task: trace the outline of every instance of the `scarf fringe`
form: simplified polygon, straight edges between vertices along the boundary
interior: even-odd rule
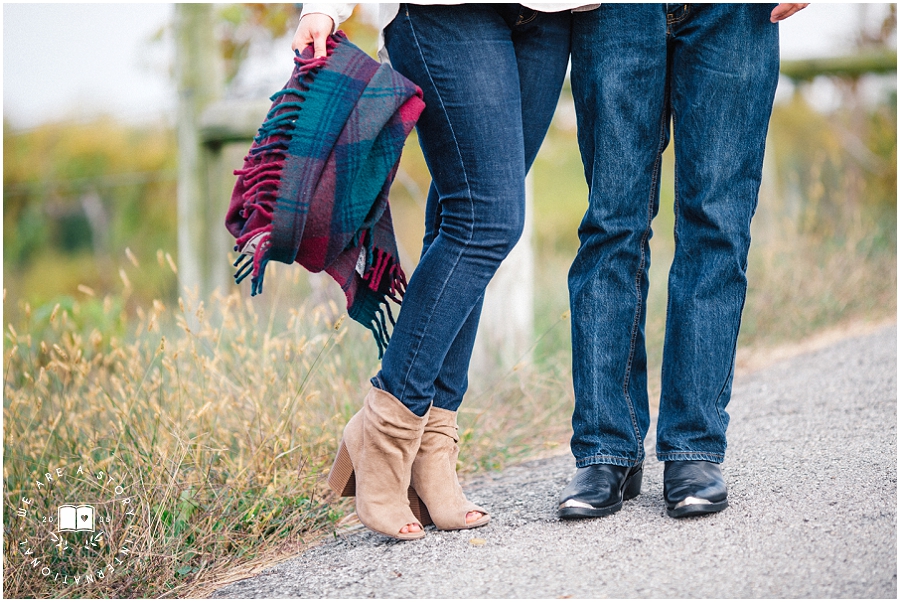
[[[357,289],[357,295],[352,305],[348,306],[348,312],[351,318],[361,323],[372,332],[379,349],[380,360],[391,338],[390,333],[396,324],[389,300],[401,306],[407,283],[405,275],[397,259],[381,248],[375,248],[373,253],[367,257],[368,268],[361,277],[367,286]]]
[[[372,317],[369,327],[375,337],[379,347],[379,360],[391,339],[390,332],[396,325],[389,300],[401,306],[406,289],[406,278],[398,260],[382,249],[378,248],[374,250],[376,256],[373,261],[370,256],[371,265],[363,277],[368,284],[368,289],[377,294],[381,291],[382,302],[376,301],[374,308],[369,307]],[[385,275],[389,278],[386,292],[382,285]],[[367,295],[365,299],[377,299]]]
[[[363,280],[367,282],[369,289],[376,292],[382,289],[382,281],[387,274],[389,286],[384,293],[386,298],[390,299],[399,305],[406,291],[407,280],[398,260],[382,249],[376,248],[373,254],[368,254],[367,259],[368,268],[363,275]]]
[[[393,326],[394,319],[390,314],[390,309],[388,304],[379,300],[375,295],[365,295],[362,299],[358,299],[356,303],[348,308],[348,313],[352,319],[361,323],[372,332],[378,347],[378,359],[381,360],[391,338],[385,318],[386,311]],[[365,316],[369,319],[365,321],[359,320],[360,316]]]
[[[399,262],[395,262],[389,269],[390,284],[390,288],[386,296],[399,305],[402,304],[402,300],[405,294],[407,286],[407,280]]]
[[[255,235],[248,239],[246,235],[241,237],[234,249],[240,253],[233,265],[237,270],[234,275],[236,284],[242,282],[247,276],[252,274],[251,283],[251,297],[262,293],[265,268],[270,259],[271,239],[271,225],[257,230]]]

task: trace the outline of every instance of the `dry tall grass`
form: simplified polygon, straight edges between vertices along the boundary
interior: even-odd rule
[[[7,596],[153,596],[172,592],[189,576],[200,577],[207,569],[251,556],[259,546],[277,545],[320,529],[340,515],[330,511],[318,479],[343,419],[352,411],[346,391],[360,387],[344,355],[332,353],[349,332],[344,325],[325,323],[321,308],[307,317],[301,308],[287,317],[287,327],[274,333],[271,321],[261,317],[237,294],[213,299],[209,308],[180,301],[174,309],[157,302],[145,310],[126,338],[82,326],[84,303],[75,303],[70,311],[55,308],[40,336],[7,334],[12,344],[6,354],[5,454],[7,571],[3,575]],[[77,466],[89,464],[129,475],[146,520],[130,524],[133,552],[142,559],[79,592],[78,585],[52,582],[21,562],[13,542],[29,540],[28,546],[52,571],[74,576],[95,572],[115,556],[124,512],[112,505],[107,548],[87,554],[55,552],[48,529],[33,530],[33,521],[12,515],[24,495],[34,500],[29,513],[55,517],[57,505],[91,500],[99,494],[72,473]],[[61,465],[66,475],[37,492],[33,483]],[[102,305],[108,313],[114,305],[108,297]],[[87,535],[73,534],[77,542]]]
[[[297,551],[312,538],[327,532],[352,506],[334,499],[322,484],[342,427],[359,406],[378,359],[369,332],[344,320],[333,301],[281,311],[276,298],[266,315],[239,292],[215,296],[206,304],[186,297],[170,307],[157,300],[149,307],[136,309],[136,322],[121,313],[121,298],[94,299],[86,288],[82,300],[46,313],[24,308],[27,320],[21,333],[11,324],[6,333],[4,427],[5,594],[10,597],[146,597],[189,594],[228,569],[251,562],[260,554]],[[547,403],[565,383],[522,369],[508,372],[475,397],[460,417],[466,467],[498,468],[507,459],[561,441],[566,420],[557,420],[558,429],[533,429],[552,415],[565,417],[567,398]],[[101,523],[102,539],[91,533],[67,533],[67,550],[54,533],[57,507],[69,503],[93,503],[108,522]],[[131,279],[140,277],[140,269],[132,269]]]

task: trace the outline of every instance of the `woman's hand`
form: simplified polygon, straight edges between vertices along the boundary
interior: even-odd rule
[[[805,8],[810,4],[806,3],[781,3],[772,11],[770,19],[772,23],[775,23],[786,19],[797,12]]]
[[[328,36],[332,34],[335,24],[331,17],[327,15],[319,13],[311,13],[304,16],[300,21],[292,42],[292,49],[303,52],[301,51],[310,44],[314,44],[314,57],[317,58],[326,56],[326,40]]]

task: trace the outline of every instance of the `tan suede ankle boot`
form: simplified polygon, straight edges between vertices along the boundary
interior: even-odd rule
[[[428,418],[417,454],[412,465],[412,486],[426,509],[420,515],[427,515],[439,530],[457,530],[483,526],[490,521],[490,517],[484,509],[468,501],[463,492],[457,477],[456,466],[459,452],[458,441],[458,427],[456,421],[456,412],[433,407],[429,411]],[[484,516],[472,523],[466,524],[466,514],[471,511],[481,512]]]
[[[365,398],[364,407],[346,424],[336,460],[328,477],[329,486],[340,495],[356,495],[356,514],[363,525],[372,530],[397,539],[418,539],[425,536],[424,530],[413,533],[400,533],[404,525],[416,523],[422,529],[422,524],[412,513],[407,495],[410,484],[411,466],[419,447],[427,417],[418,417],[390,393],[373,387]]]

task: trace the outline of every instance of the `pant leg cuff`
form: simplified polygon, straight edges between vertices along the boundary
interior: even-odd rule
[[[593,465],[604,464],[626,467],[632,467],[638,465],[643,461],[643,457],[636,459],[632,459],[618,456],[604,455],[595,455],[584,458],[576,459],[576,467],[580,468]]]
[[[724,453],[704,452],[673,451],[662,453],[657,451],[657,458],[659,462],[676,461],[706,461],[719,464],[723,462],[725,458]]]
[[[432,404],[431,399],[424,403],[420,403],[418,406],[412,405],[406,400],[402,399],[387,388],[381,376],[380,370],[379,373],[372,377],[370,380],[371,385],[375,388],[388,393],[395,397],[412,412],[417,416],[421,417],[427,414]]]

